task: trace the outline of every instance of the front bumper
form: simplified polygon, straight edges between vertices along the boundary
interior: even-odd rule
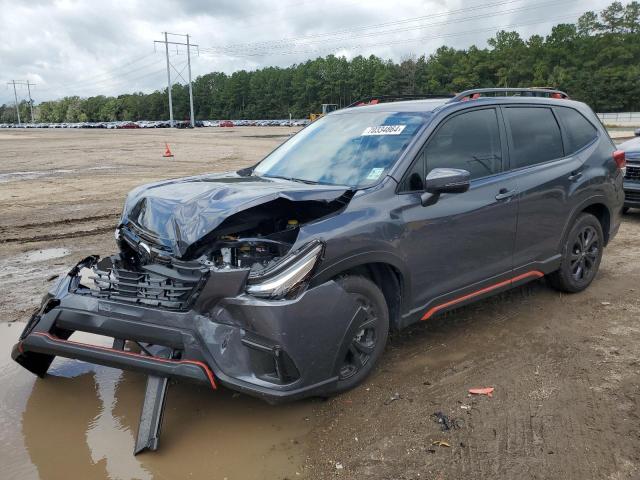
[[[93,363],[160,376],[184,379],[208,384],[213,388],[220,384],[273,402],[324,394],[335,387],[345,337],[351,338],[362,312],[356,302],[337,284],[331,281],[307,290],[295,299],[274,301],[255,298],[244,293],[246,276],[233,271],[212,273],[200,291],[199,296],[188,310],[176,311],[134,304],[75,293],[71,287],[81,268],[96,260],[90,257],[79,264],[50,291],[40,310],[31,318],[12,353],[13,359],[37,375],[44,376],[55,356],[77,359]],[[68,338],[77,330],[114,338],[114,349],[74,342]],[[140,353],[124,349],[125,341],[169,349],[173,353],[170,358],[155,357],[147,352]]]

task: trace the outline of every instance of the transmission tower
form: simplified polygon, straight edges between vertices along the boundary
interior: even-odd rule
[[[190,43],[190,36],[187,34],[176,34],[167,32],[163,32],[164,36],[164,40],[155,40],[153,45],[160,44],[164,44],[165,48],[167,72],[168,92],[170,123],[172,128],[174,124],[172,98],[171,87],[172,89],[171,74],[171,68],[188,84],[189,88],[190,110],[190,123],[191,127],[195,127],[194,120],[194,112],[191,67],[191,48],[195,47],[199,55],[198,45]],[[170,61],[169,52],[169,45],[176,45],[176,49],[180,46],[186,46],[188,74],[188,81],[183,78],[182,75]],[[168,35],[184,37],[186,38],[186,43],[181,42],[169,41],[168,39]]]
[[[21,121],[20,116],[19,107],[16,89],[16,85],[27,85],[28,93],[30,109],[31,123],[35,122],[34,121],[33,106],[33,101],[31,97],[30,86],[35,86],[35,84],[27,80],[26,81],[22,80],[13,80],[7,83],[9,85],[13,85],[16,110],[18,122],[18,125],[21,125]]]
[[[11,82],[7,82],[8,85],[13,85],[15,104],[16,110],[18,123],[19,127],[21,124],[20,115],[16,89],[16,82],[17,81],[13,80]]]

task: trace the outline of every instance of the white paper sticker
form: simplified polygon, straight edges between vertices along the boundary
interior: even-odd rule
[[[385,168],[372,168],[366,178],[368,180],[375,180],[379,178],[383,172]]]
[[[390,135],[400,135],[407,125],[383,125],[381,126],[374,126],[368,127],[363,131],[362,136],[367,136]]]

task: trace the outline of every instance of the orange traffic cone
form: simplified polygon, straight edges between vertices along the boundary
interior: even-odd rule
[[[174,156],[171,151],[169,146],[168,143],[165,143],[166,149],[163,155],[163,157],[167,158],[168,157],[174,157]]]

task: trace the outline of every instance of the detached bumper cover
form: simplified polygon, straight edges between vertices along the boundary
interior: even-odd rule
[[[73,292],[73,285],[81,268],[95,260],[90,257],[79,264],[51,290],[41,309],[32,318],[12,352],[13,359],[37,375],[44,376],[55,355],[163,377],[172,377],[209,384],[214,389],[218,384],[272,401],[292,399],[321,394],[335,384],[340,361],[346,352],[340,351],[344,338],[354,333],[357,317],[363,314],[355,301],[336,283],[328,282],[306,291],[296,299],[275,301],[263,300],[244,294],[246,274],[239,275],[237,271],[212,272],[189,311],[175,311],[115,301]],[[169,348],[176,353],[173,360],[122,350],[123,340]],[[114,338],[119,348],[107,348],[79,343],[68,339],[74,331],[88,332]]]
[[[40,354],[67,357],[123,369],[136,370],[149,374],[186,379],[209,383],[213,389],[217,388],[214,376],[211,370],[205,363],[192,360],[172,360],[131,352],[91,345],[58,338],[51,334],[42,332],[34,332],[16,346],[19,353],[28,358],[28,352],[34,352]],[[22,357],[19,354],[16,358]]]

